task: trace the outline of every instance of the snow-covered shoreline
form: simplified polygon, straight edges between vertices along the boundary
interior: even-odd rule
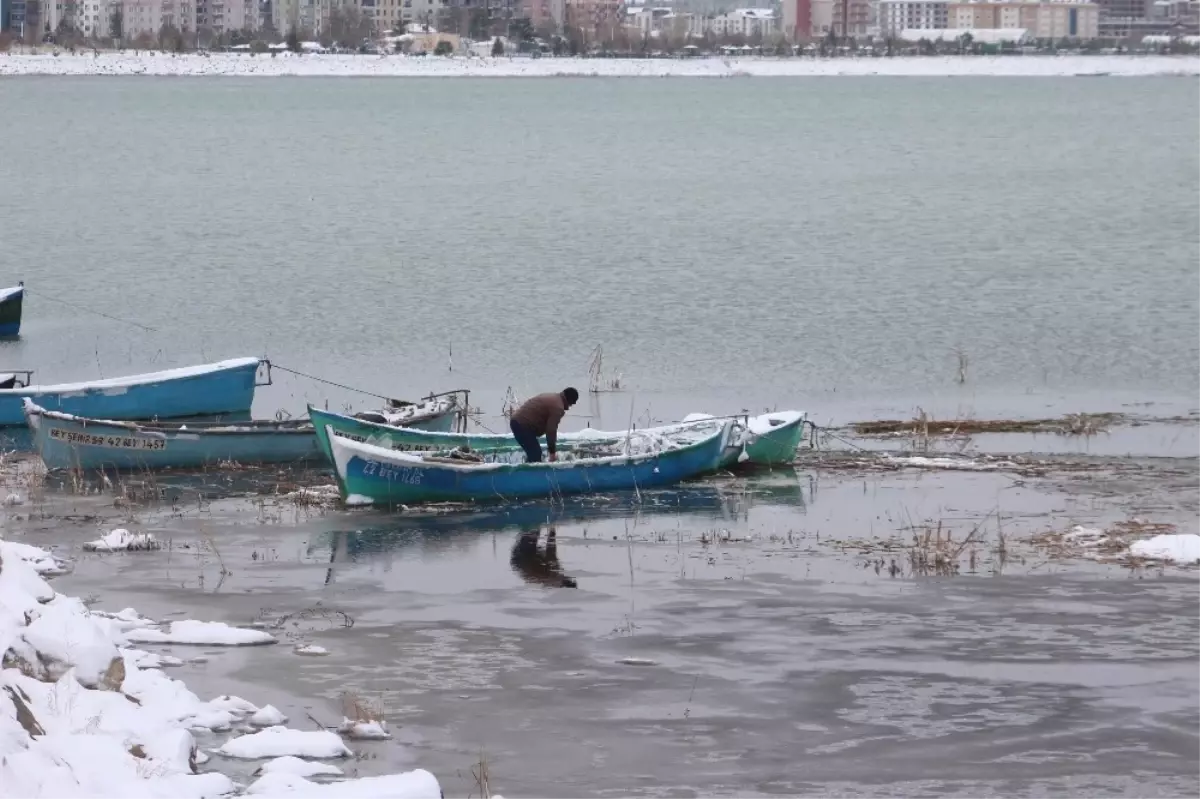
[[[1188,56],[1131,55],[999,56],[952,56],[828,59],[755,57],[666,59],[417,57],[397,55],[376,56],[317,54],[182,54],[126,51],[91,53],[0,54],[0,76],[43,75],[249,76],[378,77],[809,77],[835,76],[1016,77],[1200,75],[1200,59]]]
[[[246,634],[270,638],[267,633],[230,627],[217,622],[174,622],[171,633],[156,635],[159,624],[127,609],[115,614],[90,610],[77,598],[56,593],[43,577],[63,572],[65,565],[43,549],[0,539],[0,727],[0,799],[73,796],[166,799],[205,799],[245,792],[258,796],[441,799],[440,784],[432,774],[421,769],[397,774],[320,783],[306,778],[340,776],[339,768],[298,758],[339,759],[353,754],[336,731],[303,731],[285,728],[286,718],[272,706],[260,708],[236,696],[221,696],[204,703],[179,680],[167,676],[162,668],[182,664],[179,659],[130,647],[133,640],[156,641],[166,638],[218,646],[270,642],[244,640]],[[216,768],[225,758],[265,760],[258,779],[246,788]],[[349,736],[365,722],[346,720]],[[371,723],[380,738],[387,735],[383,722]],[[177,634],[201,628],[202,637]]]

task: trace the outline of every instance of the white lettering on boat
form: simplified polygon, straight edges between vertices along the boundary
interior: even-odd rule
[[[369,460],[364,463],[362,475],[372,475],[391,482],[415,485],[420,485],[422,475],[420,469],[409,467],[396,467],[375,461]]]
[[[166,440],[159,438],[145,438],[88,434],[54,428],[50,430],[48,434],[50,438],[69,444],[118,449],[128,449],[157,451],[166,449]]]
[[[436,448],[433,444],[427,443],[405,444],[393,444],[390,436],[372,436],[368,437],[346,432],[336,431],[335,435],[340,438],[366,443],[398,451],[425,452]]]

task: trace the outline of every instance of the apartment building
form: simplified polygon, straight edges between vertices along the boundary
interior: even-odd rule
[[[833,0],[829,4],[832,14],[830,26],[837,36],[860,37],[869,35],[875,32],[875,21],[876,13],[875,0]]]
[[[758,36],[767,37],[779,31],[778,20],[773,10],[753,8],[742,8],[712,17],[708,22],[708,30],[717,35],[738,35],[746,37]]]
[[[1025,29],[1030,37],[1037,39],[1059,39],[1063,38],[1092,39],[1099,35],[1100,8],[1097,4],[1088,0],[1033,0],[1027,3],[1016,0],[975,0],[971,2],[949,2],[947,13],[947,27],[953,29]]]
[[[877,13],[880,32],[884,35],[895,35],[904,30],[921,29],[944,29],[948,27],[948,0],[879,0]]]

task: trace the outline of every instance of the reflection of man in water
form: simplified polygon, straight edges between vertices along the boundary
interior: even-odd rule
[[[563,574],[557,555],[556,530],[552,525],[547,532],[545,550],[538,550],[539,529],[523,532],[518,538],[513,548],[510,561],[512,567],[526,582],[552,587],[577,587],[575,579]]]

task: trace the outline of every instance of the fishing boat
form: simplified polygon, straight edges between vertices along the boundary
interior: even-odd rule
[[[680,446],[667,446],[640,453],[619,446],[616,453],[546,462],[513,464],[478,462],[432,452],[401,452],[335,435],[330,430],[328,438],[337,480],[344,501],[352,505],[397,505],[447,501],[479,502],[588,493],[636,490],[669,485],[715,470],[732,433],[732,424],[728,421],[708,436]]]
[[[366,441],[392,449],[390,433],[399,430],[412,430],[420,435],[447,436],[463,436],[467,434],[450,432],[456,429],[465,427],[466,410],[469,406],[469,395],[463,389],[429,396],[420,402],[408,405],[404,416],[389,412],[391,408],[378,412],[359,413],[354,416],[336,413],[309,405],[307,409],[314,426],[319,448],[332,464],[332,453],[329,445],[327,429],[331,427],[341,436],[358,441]],[[432,449],[437,447],[424,446],[419,449]]]
[[[256,358],[242,358],[209,364],[117,378],[58,385],[30,385],[0,390],[0,427],[24,425],[23,399],[30,399],[41,408],[84,417],[119,421],[161,419],[246,412],[250,410],[256,387],[270,384],[270,363]],[[265,382],[258,382],[259,364],[265,366]]]
[[[416,402],[393,399],[388,399],[386,408],[376,411],[362,412],[347,418],[367,423],[445,433],[464,427],[466,412],[469,407],[469,390],[458,389],[429,395]]]
[[[24,292],[23,282],[14,287],[0,289],[0,338],[13,338],[19,336],[21,321]]]
[[[702,414],[693,414],[680,423],[642,429],[637,432],[644,436],[668,438],[684,442],[704,437],[720,427],[728,419],[733,419],[734,430],[719,467],[729,468],[739,464],[765,466],[791,463],[803,436],[806,414],[795,410],[750,417],[714,417]],[[510,434],[460,433],[403,428],[371,422],[322,410],[309,406],[309,416],[313,419],[322,450],[332,462],[332,453],[326,433],[327,429],[339,436],[394,450],[412,452],[452,450],[468,450],[482,454],[488,460],[496,462],[520,462],[522,450]],[[618,442],[626,438],[626,433],[587,429],[558,435],[558,449],[569,452],[577,447]]]
[[[212,422],[138,422],[98,419],[48,410],[25,398],[23,408],[34,448],[40,453],[48,469],[79,469],[188,468],[226,463],[251,464],[299,463],[323,458],[311,420]],[[419,403],[393,402],[380,413],[404,424],[430,424],[440,428],[451,424],[459,404],[457,396],[446,396]]]
[[[258,421],[227,423],[177,423],[117,421],[87,418],[43,409],[26,398],[24,412],[31,432],[33,445],[49,470],[79,469],[84,470],[180,468],[206,467],[226,463],[246,464],[301,463],[322,457],[311,424],[308,419],[281,421]]]

